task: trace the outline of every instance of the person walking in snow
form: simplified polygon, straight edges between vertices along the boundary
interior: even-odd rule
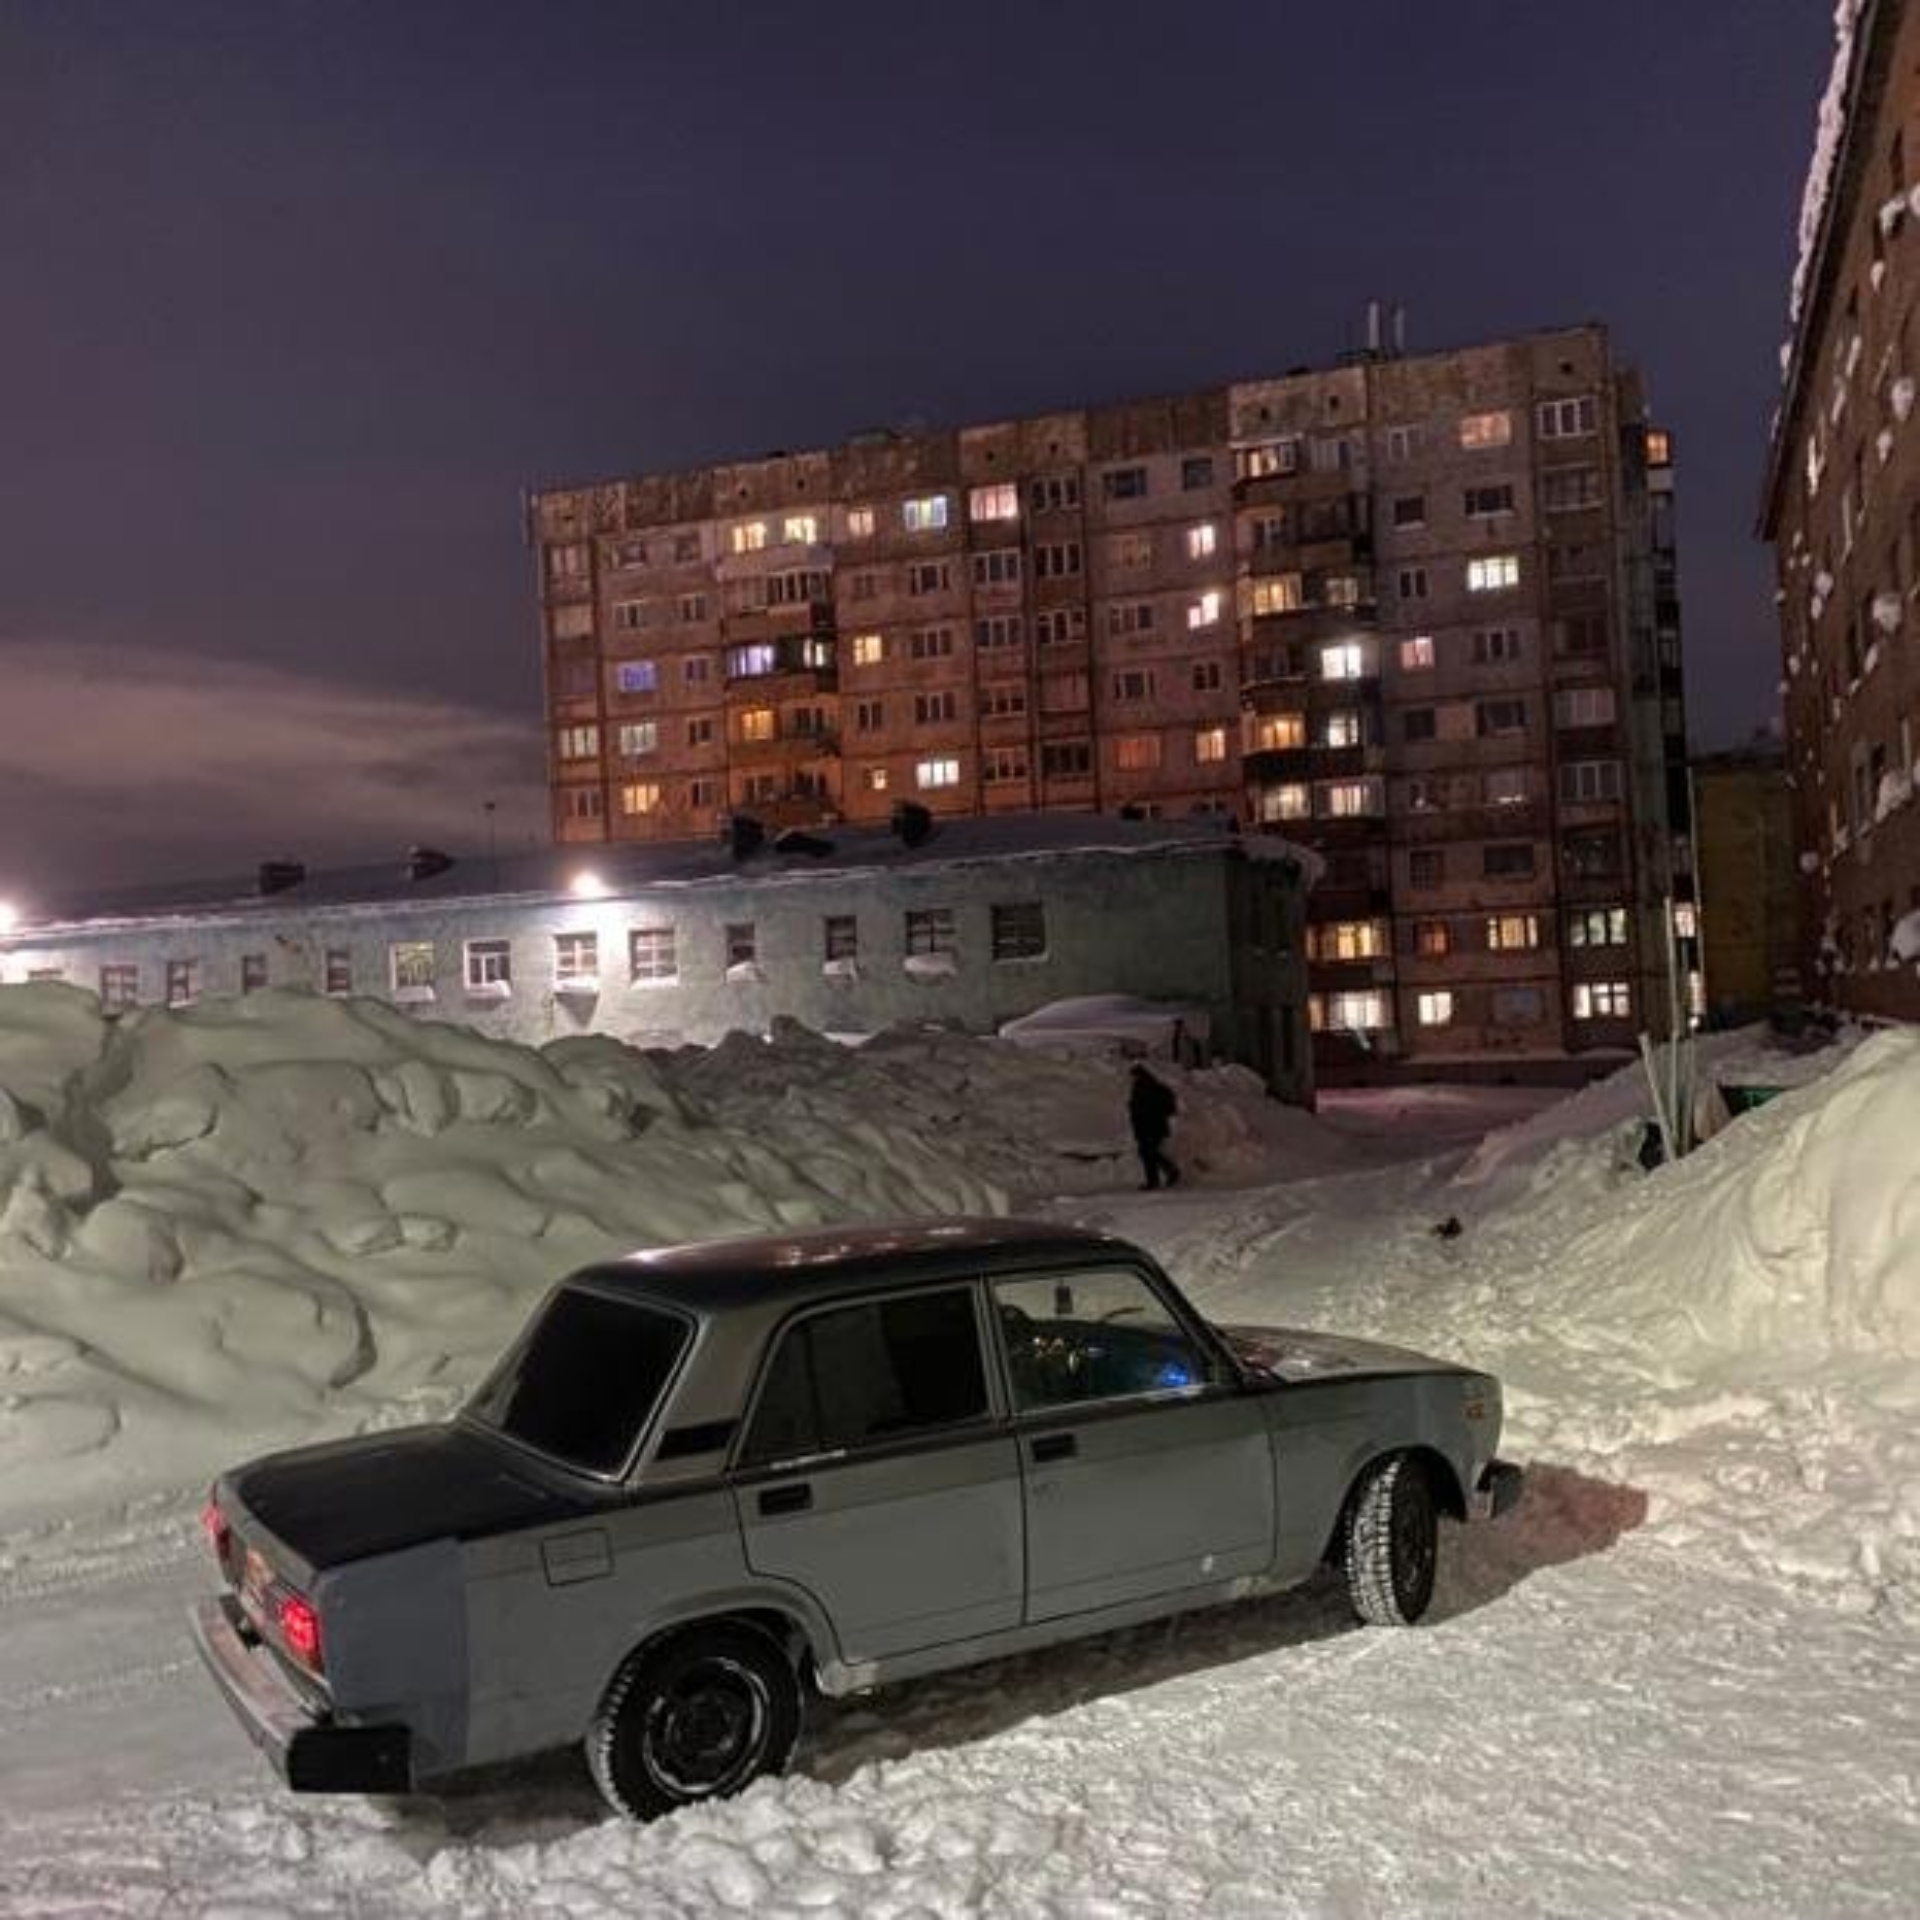
[[[1178,1101],[1172,1089],[1152,1074],[1144,1064],[1134,1064],[1128,1100],[1129,1121],[1143,1170],[1143,1190],[1157,1190],[1164,1183],[1170,1187],[1178,1183],[1179,1170],[1164,1149]]]

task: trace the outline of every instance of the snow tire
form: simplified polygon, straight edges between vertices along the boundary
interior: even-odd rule
[[[775,1639],[751,1625],[730,1621],[680,1630],[637,1650],[619,1670],[591,1723],[585,1741],[587,1763],[600,1793],[614,1810],[636,1820],[649,1820],[683,1806],[736,1793],[760,1775],[784,1770],[798,1740],[802,1715],[801,1686],[793,1663]]]
[[[1404,1451],[1376,1461],[1363,1473],[1350,1499],[1343,1527],[1341,1562],[1353,1611],[1364,1624],[1408,1627],[1424,1616],[1432,1597],[1437,1563],[1438,1517],[1429,1475],[1421,1462]]]

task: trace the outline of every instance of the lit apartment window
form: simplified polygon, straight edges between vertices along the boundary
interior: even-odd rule
[[[863,791],[876,793],[886,791],[889,785],[889,769],[884,765],[869,765],[861,768],[859,774],[859,783]]]
[[[850,539],[872,538],[876,530],[876,515],[873,506],[863,505],[849,508],[847,512],[847,534]]]
[[[622,723],[616,731],[620,755],[627,757],[637,757],[653,753],[658,749],[658,722],[648,721]]]
[[[435,980],[435,950],[432,942],[398,942],[389,947],[390,985],[394,992],[431,996]]]
[[[768,523],[762,519],[734,524],[730,531],[729,542],[732,553],[739,554],[763,550],[768,544],[769,532]]]
[[[783,526],[783,538],[786,543],[809,545],[817,544],[819,537],[819,520],[814,513],[786,515]]]
[[[1224,762],[1228,754],[1227,730],[1223,725],[1196,730],[1193,739],[1193,751],[1195,763],[1203,765]]]
[[[1399,642],[1399,665],[1402,671],[1413,672],[1432,669],[1435,664],[1435,648],[1432,636],[1423,634],[1403,639]]]
[[[954,954],[957,947],[955,916],[951,908],[907,909],[904,915],[904,948],[908,955]]]
[[[1383,785],[1378,779],[1368,779],[1317,783],[1316,792],[1316,813],[1322,818],[1344,818],[1378,816],[1384,812]]]
[[[657,663],[651,660],[630,660],[617,663],[615,667],[615,688],[621,695],[641,695],[656,692],[658,684]]]
[[[1320,678],[1324,681],[1356,680],[1363,677],[1365,668],[1362,647],[1358,642],[1345,642],[1322,648],[1319,655]]]
[[[1322,576],[1321,587],[1322,597],[1327,605],[1342,608],[1351,608],[1360,604],[1361,584],[1357,576],[1344,573],[1330,573]]]
[[[1018,490],[1012,482],[972,488],[969,497],[969,518],[975,522],[1011,521],[1019,517]]]
[[[1444,920],[1420,920],[1415,923],[1415,952],[1421,958],[1438,958],[1447,956],[1452,951],[1451,924]]]
[[[1625,945],[1627,941],[1627,911],[1621,906],[1577,910],[1570,916],[1568,930],[1569,945],[1574,947],[1613,946]]]
[[[660,810],[662,803],[662,786],[656,781],[622,783],[620,790],[621,813],[629,817],[648,816]]]
[[[598,951],[598,935],[594,932],[565,932],[554,935],[554,978],[556,986],[597,985],[599,972]]]
[[[1449,990],[1420,992],[1416,997],[1416,1019],[1421,1027],[1437,1027],[1451,1024],[1453,1017],[1453,995]]]
[[[885,642],[882,634],[870,632],[853,635],[851,643],[851,656],[853,664],[860,666],[872,666],[882,664],[885,658]]]
[[[1260,789],[1257,798],[1260,819],[1266,823],[1308,819],[1311,813],[1311,790],[1306,784],[1288,782]]]
[[[1256,617],[1298,611],[1302,605],[1302,582],[1300,574],[1294,572],[1256,578],[1251,585],[1251,608]]]
[[[1210,521],[1189,526],[1186,533],[1186,549],[1189,558],[1197,560],[1214,557],[1218,549],[1218,527]]]
[[[907,532],[943,531],[948,525],[948,501],[944,493],[908,499],[902,503],[903,524]]]
[[[920,760],[916,768],[916,783],[923,790],[956,787],[960,782],[960,762],[957,757],[947,756]]]
[[[971,563],[972,582],[977,587],[986,587],[1018,584],[1021,578],[1021,554],[1017,548],[1005,548],[974,554]]]
[[[757,928],[755,923],[727,923],[723,930],[723,947],[726,969],[730,972],[735,968],[751,967],[757,964]]]
[[[773,642],[755,642],[729,648],[726,653],[726,671],[729,678],[736,679],[765,676],[775,672],[779,664],[777,650]]]
[[[1572,991],[1572,1015],[1577,1020],[1622,1019],[1630,1017],[1631,1003],[1629,982],[1619,981],[1576,982]]]
[[[492,992],[510,988],[512,975],[510,941],[488,939],[467,941],[464,950],[464,980],[468,991]]]
[[[1115,742],[1115,764],[1120,771],[1129,772],[1151,771],[1158,768],[1162,763],[1161,740],[1158,734],[1121,735]]]
[[[1380,921],[1360,920],[1327,923],[1309,930],[1315,959],[1324,962],[1349,962],[1377,958],[1387,954],[1389,942],[1386,924]]]
[[[1330,710],[1324,717],[1324,746],[1333,749],[1353,748],[1362,744],[1362,722],[1359,710],[1351,708]]]
[[[1554,702],[1556,727],[1568,728],[1612,725],[1616,716],[1616,702],[1614,690],[1606,685],[1562,689],[1555,694]]]
[[[1317,1031],[1384,1031],[1391,1025],[1386,996],[1378,991],[1356,991],[1310,995],[1309,1000],[1310,1025]]]
[[[1539,944],[1539,929],[1537,916],[1529,914],[1489,916],[1486,921],[1486,943],[1489,951],[1511,951],[1536,949]]]
[[[1545,401],[1537,409],[1538,432],[1543,439],[1560,439],[1592,436],[1597,430],[1597,402],[1593,395]]]
[[[324,952],[323,971],[324,991],[330,995],[344,995],[353,991],[352,958],[349,949],[329,948]]]
[[[1621,796],[1622,782],[1621,763],[1613,760],[1562,763],[1559,772],[1559,795],[1562,803],[1572,805],[1599,804],[1617,801]]]
[[[594,725],[580,725],[560,729],[557,735],[557,757],[563,761],[577,761],[597,758],[599,751],[599,728]]]
[[[188,958],[167,960],[165,974],[165,997],[167,1005],[184,1005],[198,999],[200,964],[197,960]]]
[[[1223,594],[1218,590],[1208,590],[1187,605],[1186,623],[1189,630],[1201,630],[1218,624],[1222,616],[1223,606]]]
[[[1299,459],[1299,447],[1297,439],[1287,438],[1243,447],[1236,452],[1236,472],[1241,479],[1257,479],[1297,471]]]
[[[266,954],[244,954],[241,959],[240,987],[242,994],[249,994],[266,988],[269,982],[268,961]]]
[[[1463,450],[1504,447],[1510,443],[1512,436],[1511,414],[1505,410],[1496,410],[1463,415],[1458,424],[1458,443]]]
[[[737,715],[738,734],[741,741],[751,743],[772,741],[776,734],[776,717],[774,708],[746,708]]]
[[[1247,748],[1252,752],[1295,751],[1306,746],[1306,716],[1298,711],[1251,715],[1248,728]]]
[[[1151,669],[1132,669],[1113,674],[1111,682],[1112,698],[1118,702],[1138,702],[1154,699],[1156,690],[1156,676]]]
[[[1476,557],[1469,560],[1467,568],[1467,585],[1470,592],[1485,592],[1511,590],[1520,584],[1520,563],[1518,554],[1500,554]]]

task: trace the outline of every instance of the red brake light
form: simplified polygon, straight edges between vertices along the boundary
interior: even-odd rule
[[[202,1529],[217,1558],[224,1560],[229,1533],[229,1523],[215,1501],[210,1498],[202,1509],[200,1517]]]
[[[288,1650],[305,1664],[316,1669],[320,1666],[321,1635],[318,1614],[314,1607],[302,1597],[290,1594],[280,1599],[278,1615],[280,1631]]]

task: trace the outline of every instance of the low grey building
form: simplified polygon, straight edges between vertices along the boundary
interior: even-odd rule
[[[275,986],[380,998],[523,1045],[597,1031],[643,1046],[715,1042],[732,1030],[764,1032],[783,1016],[828,1034],[862,1034],[917,1021],[984,1033],[1052,1001],[1095,993],[1192,1003],[1206,1012],[1213,1054],[1252,1066],[1282,1099],[1312,1099],[1304,972],[1305,901],[1316,858],[1271,835],[1241,835],[1216,821],[1137,821],[1065,814],[937,821],[907,808],[899,825],[767,836],[750,820],[721,842],[560,848],[494,861],[453,859],[419,850],[392,868],[310,873],[292,862],[263,865],[256,886],[183,887],[56,905],[0,936],[0,980],[58,978],[97,991],[108,1007],[187,1003]]]

